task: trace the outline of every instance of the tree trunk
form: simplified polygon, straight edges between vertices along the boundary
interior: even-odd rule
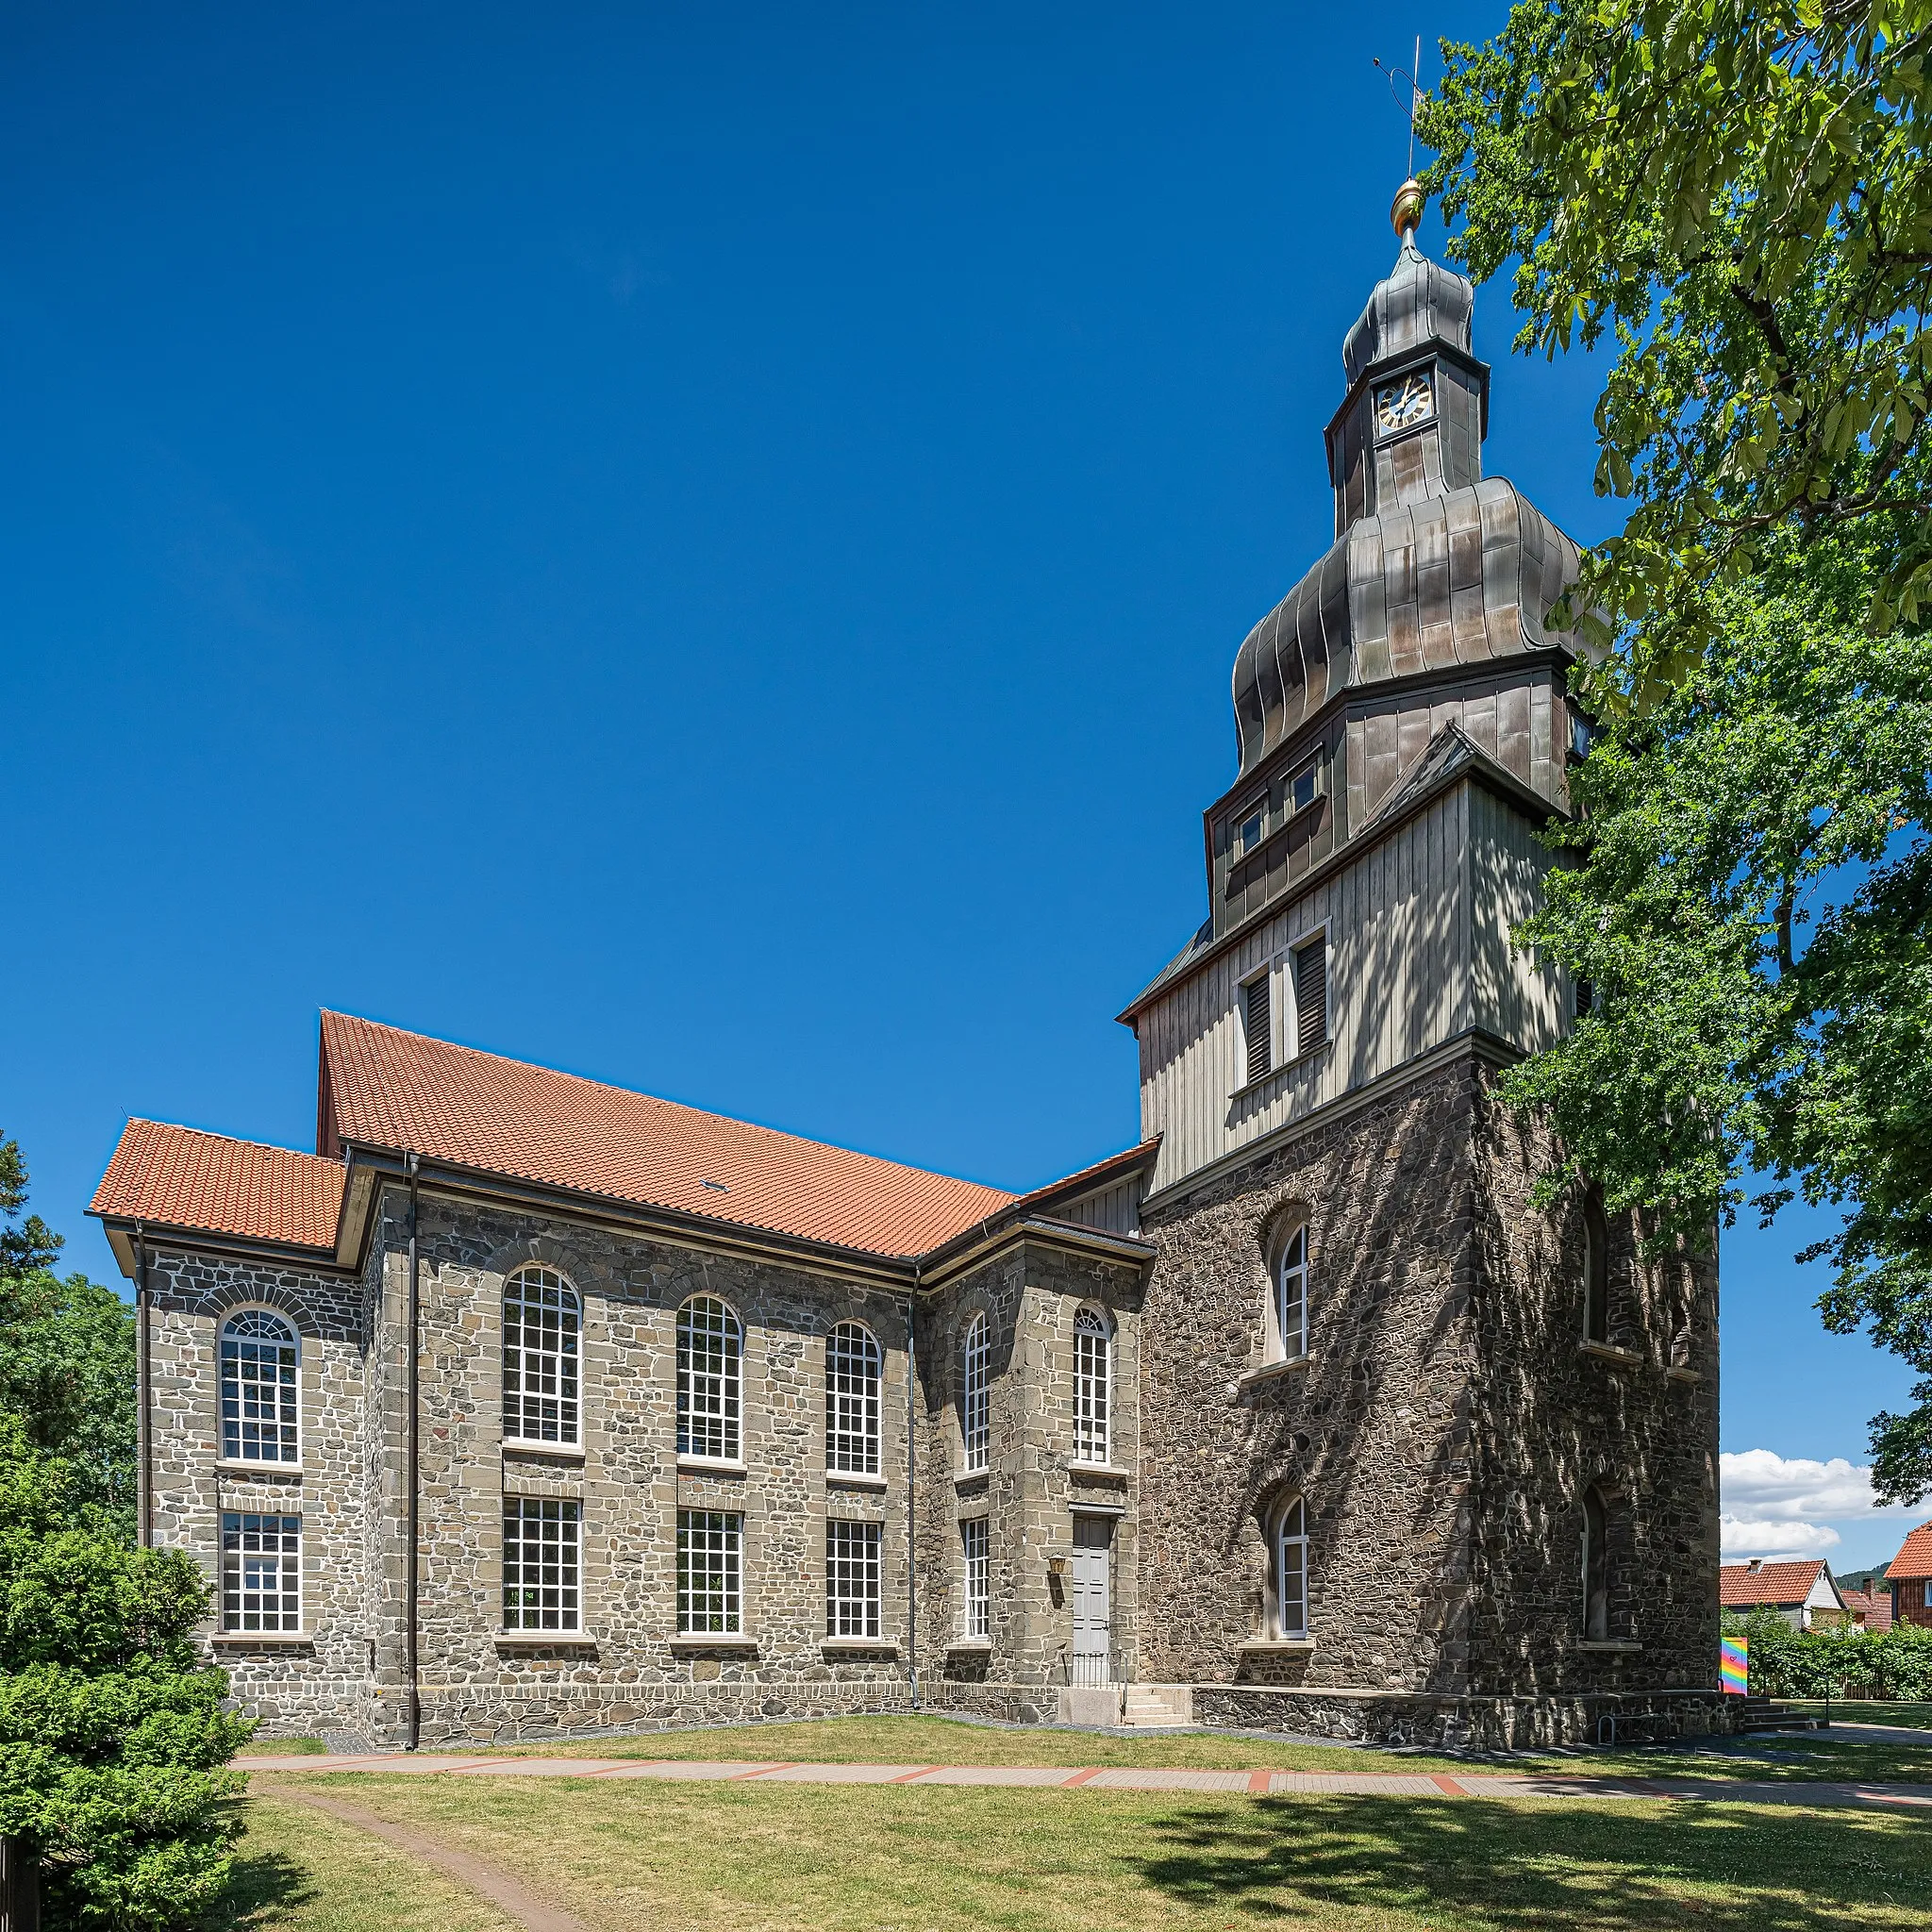
[[[40,1907],[37,1866],[20,1840],[0,1837],[0,1932],[40,1932]]]

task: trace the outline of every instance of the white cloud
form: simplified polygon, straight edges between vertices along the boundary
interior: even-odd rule
[[[1720,1456],[1720,1482],[1723,1506],[1754,1525],[1780,1523],[1815,1526],[1819,1519],[1843,1521],[1878,1516],[1912,1516],[1920,1512],[1910,1506],[1877,1504],[1872,1490],[1870,1466],[1857,1466],[1841,1457],[1825,1461],[1783,1457],[1764,1448]]]
[[[1726,1557],[1757,1556],[1771,1558],[1815,1557],[1837,1546],[1841,1541],[1839,1532],[1827,1525],[1784,1520],[1771,1521],[1724,1515],[1721,1517],[1722,1553]]]

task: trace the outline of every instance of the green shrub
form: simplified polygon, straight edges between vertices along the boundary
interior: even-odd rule
[[[1724,1621],[1725,1634],[1749,1638],[1751,1687],[1755,1694],[1784,1698],[1870,1697],[1915,1701],[1932,1699],[1932,1630],[1902,1624],[1881,1634],[1838,1629],[1797,1632],[1772,1611],[1759,1609],[1745,1617],[1727,1614]]]
[[[39,1863],[47,1927],[174,1928],[191,1922],[227,1883],[233,1830],[225,1803],[243,1783],[224,1768],[253,1725],[223,1713],[226,1675],[200,1664],[187,1637],[208,1609],[208,1588],[185,1554],[130,1548],[100,1507],[75,1500],[79,1486],[69,1466],[32,1448],[20,1417],[0,1412],[0,1833],[22,1842]]]

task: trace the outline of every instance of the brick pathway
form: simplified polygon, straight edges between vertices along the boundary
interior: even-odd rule
[[[235,1759],[236,1769],[286,1776],[344,1772],[472,1776],[565,1776],[608,1781],[648,1779],[717,1782],[1031,1787],[1132,1791],[1240,1793],[1261,1796],[1329,1793],[1438,1798],[1504,1798],[1673,1799],[1809,1806],[1896,1806],[1932,1808],[1932,1785],[1871,1785],[1842,1781],[1771,1782],[1711,1778],[1628,1778],[1474,1772],[1454,1774],[1324,1773],[1097,1767],[991,1767],[794,1762],[787,1760],[669,1760],[417,1754],[244,1757]]]

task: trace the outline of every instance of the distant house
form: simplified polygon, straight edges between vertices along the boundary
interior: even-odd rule
[[[1799,1631],[1840,1622],[1847,1607],[1824,1560],[1773,1562],[1756,1557],[1743,1564],[1720,1567],[1720,1599],[1723,1609],[1744,1614],[1758,1608],[1772,1608]]]
[[[1865,1591],[1840,1585],[1840,1593],[1853,1626],[1871,1634],[1881,1634],[1892,1626],[1892,1601],[1890,1590],[1880,1581]]]
[[[1891,1586],[1893,1619],[1898,1624],[1932,1627],[1932,1521],[1910,1530],[1899,1552],[1888,1567],[1888,1579]]]

